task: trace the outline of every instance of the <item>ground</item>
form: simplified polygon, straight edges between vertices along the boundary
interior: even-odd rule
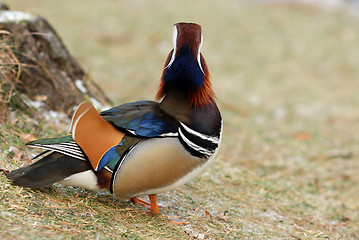
[[[100,193],[56,185],[40,190],[31,190],[12,186],[4,176],[0,176],[0,237],[11,239],[57,238],[62,239],[167,239],[311,239],[315,238],[334,239],[359,239],[359,233],[359,173],[359,90],[358,72],[359,40],[358,17],[341,10],[326,10],[295,4],[245,4],[235,0],[217,1],[180,1],[175,3],[166,1],[108,1],[104,3],[96,1],[40,1],[11,0],[10,7],[14,10],[22,10],[45,16],[63,39],[70,51],[116,104],[145,99],[153,99],[165,59],[172,45],[172,24],[181,21],[192,21],[202,24],[204,37],[203,52],[212,74],[213,84],[224,120],[224,134],[220,153],[216,160],[204,174],[182,187],[168,193],[159,195],[161,210],[164,214],[180,216],[188,225],[177,226],[162,219],[148,215],[143,208],[115,199],[108,192]],[[22,165],[16,149],[9,150],[12,145],[29,155],[23,144],[29,136],[41,137],[58,136],[66,131],[48,122],[36,122],[23,116],[19,116],[5,125],[1,125],[0,166],[9,169]]]

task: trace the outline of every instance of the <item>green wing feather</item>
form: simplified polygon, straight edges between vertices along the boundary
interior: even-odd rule
[[[29,146],[34,145],[48,145],[64,143],[74,141],[71,135],[68,135],[68,136],[53,138],[41,139],[33,141],[27,143],[25,144]]]

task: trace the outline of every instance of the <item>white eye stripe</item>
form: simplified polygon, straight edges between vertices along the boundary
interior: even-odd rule
[[[173,52],[171,58],[171,59],[168,64],[165,68],[169,68],[171,66],[175,59],[175,56],[177,48],[177,40],[178,32],[177,27],[178,26],[174,25],[173,30],[173,45],[174,47]]]
[[[169,68],[173,63],[174,62],[177,49],[177,42],[178,32],[177,27],[178,26],[174,25],[173,30],[173,45],[174,47],[173,52],[171,58],[169,62],[165,68]],[[203,34],[201,34],[201,41],[198,48],[197,59],[197,61],[201,70],[203,74],[205,74],[201,63],[201,49],[203,42]]]
[[[203,36],[201,33],[201,41],[198,49],[197,60],[197,61],[202,72],[204,75],[204,73],[201,63],[201,49],[203,41]]]

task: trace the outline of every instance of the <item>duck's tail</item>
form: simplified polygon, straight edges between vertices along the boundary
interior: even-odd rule
[[[50,185],[54,183],[64,181],[64,183],[72,176],[76,175],[90,171],[93,172],[92,168],[88,162],[81,160],[56,152],[52,152],[33,164],[25,167],[14,170],[10,172],[4,172],[9,179],[15,184],[23,187],[34,188],[39,188],[45,186]]]

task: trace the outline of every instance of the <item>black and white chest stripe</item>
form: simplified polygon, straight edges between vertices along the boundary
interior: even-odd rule
[[[170,137],[170,138],[174,137],[178,138],[180,142],[187,151],[192,155],[199,158],[208,158],[214,155],[220,144],[221,138],[222,127],[219,129],[218,136],[207,135],[192,129],[185,124],[181,122],[179,122],[178,132],[172,132],[160,134],[156,137]],[[138,135],[134,132],[133,133],[134,135]]]
[[[200,158],[207,158],[211,157],[219,146],[220,142],[220,138],[221,130],[220,131],[218,135],[219,136],[212,136],[201,133],[194,130],[190,128],[186,125],[180,121],[180,125],[178,131],[178,137],[181,143],[187,151],[188,151],[194,156]]]

